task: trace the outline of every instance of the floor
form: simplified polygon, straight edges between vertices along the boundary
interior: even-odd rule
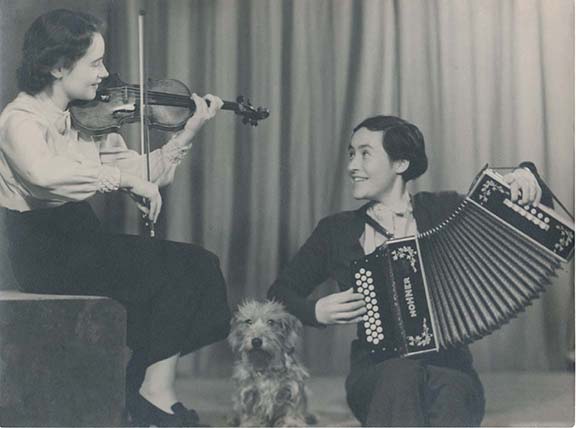
[[[523,373],[492,373],[480,374],[486,391],[487,405],[486,416],[482,425],[486,427],[545,427],[574,426],[575,399],[574,394],[574,374],[565,372]],[[177,388],[184,403],[198,410],[203,420],[213,426],[227,426],[226,418],[230,411],[232,384],[228,379],[201,379],[179,378]],[[318,426],[359,426],[347,408],[343,390],[344,378],[332,378],[313,378],[309,384],[311,392],[310,403],[311,411],[318,419]]]

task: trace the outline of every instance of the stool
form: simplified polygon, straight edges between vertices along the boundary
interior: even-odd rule
[[[126,310],[114,300],[102,297],[28,294],[16,291],[0,291],[0,426],[121,426],[124,408],[126,339]]]

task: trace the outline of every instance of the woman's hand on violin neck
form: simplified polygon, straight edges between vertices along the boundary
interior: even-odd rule
[[[160,213],[162,205],[162,198],[157,184],[153,183],[132,175],[126,174],[122,174],[121,183],[121,188],[126,189],[137,204],[139,210],[150,220],[155,223]]]
[[[207,121],[214,117],[218,111],[222,108],[223,102],[220,98],[211,94],[201,97],[194,93],[191,97],[195,104],[196,108],[194,114],[188,119],[183,132],[191,140],[194,136],[204,124]]]

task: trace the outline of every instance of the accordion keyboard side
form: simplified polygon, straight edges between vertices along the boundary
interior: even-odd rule
[[[413,238],[399,242],[394,246],[381,247],[371,254],[352,263],[352,272],[355,291],[363,295],[368,312],[364,315],[360,332],[360,338],[369,349],[373,359],[378,360],[391,355],[409,356],[438,350],[438,345],[435,338],[434,325],[429,304],[424,275],[421,270],[421,264],[418,256],[417,241]]]
[[[382,359],[389,355],[399,353],[401,335],[395,319],[394,298],[389,289],[390,282],[387,258],[387,250],[380,246],[377,250],[361,259],[353,261],[351,265],[352,282],[355,292],[363,295],[367,311],[363,318],[359,332],[359,338],[370,351],[371,357],[376,360]]]

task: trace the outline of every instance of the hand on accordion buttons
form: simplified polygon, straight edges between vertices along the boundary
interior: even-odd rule
[[[344,324],[355,323],[361,321],[363,316],[367,311],[364,301],[364,295],[356,293],[351,288],[345,291],[328,295],[318,300],[315,307],[315,314],[318,322],[324,324]]]
[[[542,194],[542,191],[535,176],[526,168],[519,168],[508,174],[504,175],[504,179],[511,187],[511,200],[514,202],[519,201],[520,204],[529,204],[538,205]]]

